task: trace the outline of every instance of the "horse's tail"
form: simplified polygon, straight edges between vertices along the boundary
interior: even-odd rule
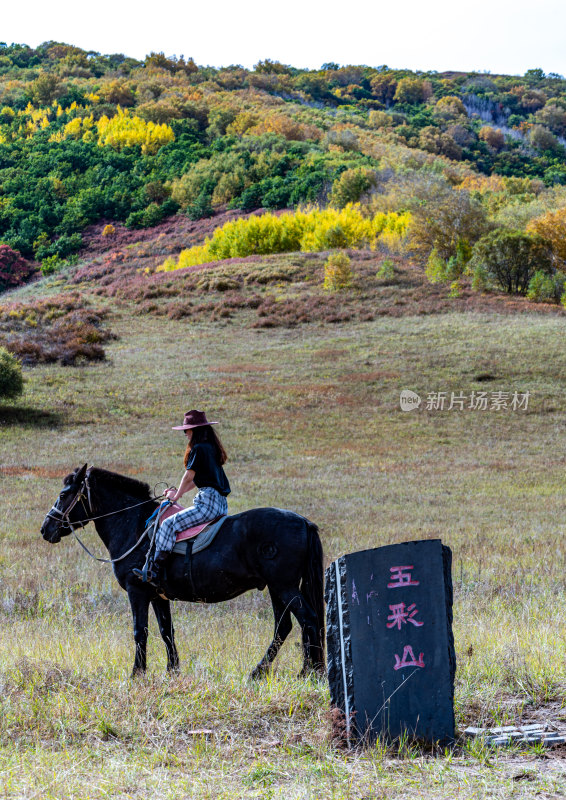
[[[306,519],[307,531],[307,555],[306,564],[302,578],[301,590],[306,600],[314,611],[316,616],[316,633],[312,651],[313,660],[319,669],[324,669],[325,632],[323,551],[317,525]]]

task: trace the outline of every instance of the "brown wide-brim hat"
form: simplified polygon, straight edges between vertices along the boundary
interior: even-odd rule
[[[211,425],[220,424],[216,421],[208,421],[204,412],[196,410],[192,410],[185,413],[183,424],[179,426],[173,426],[172,430],[185,430],[207,425]]]

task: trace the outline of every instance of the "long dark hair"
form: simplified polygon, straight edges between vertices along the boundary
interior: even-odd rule
[[[192,447],[196,444],[206,442],[214,445],[218,460],[221,465],[225,464],[228,459],[226,451],[218,435],[210,425],[198,426],[192,429],[192,436],[190,441],[187,446],[184,457],[184,464],[186,468],[189,459]]]

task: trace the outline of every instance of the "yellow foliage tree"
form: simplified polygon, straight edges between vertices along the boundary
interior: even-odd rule
[[[566,264],[566,206],[553,212],[549,212],[531,221],[527,226],[527,231],[538,234],[549,242],[554,257],[562,266]]]
[[[104,115],[97,123],[98,137],[98,144],[102,146],[111,146],[118,150],[127,147],[140,145],[144,154],[154,154],[164,145],[174,140],[173,130],[166,124],[158,124],[146,121],[118,107],[116,115],[110,119]]]

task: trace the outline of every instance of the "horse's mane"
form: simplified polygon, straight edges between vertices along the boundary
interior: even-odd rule
[[[89,473],[90,480],[94,483],[104,483],[116,489],[141,500],[151,499],[150,487],[147,483],[97,467],[91,467]],[[65,478],[65,484],[70,483],[78,471],[73,472]]]

